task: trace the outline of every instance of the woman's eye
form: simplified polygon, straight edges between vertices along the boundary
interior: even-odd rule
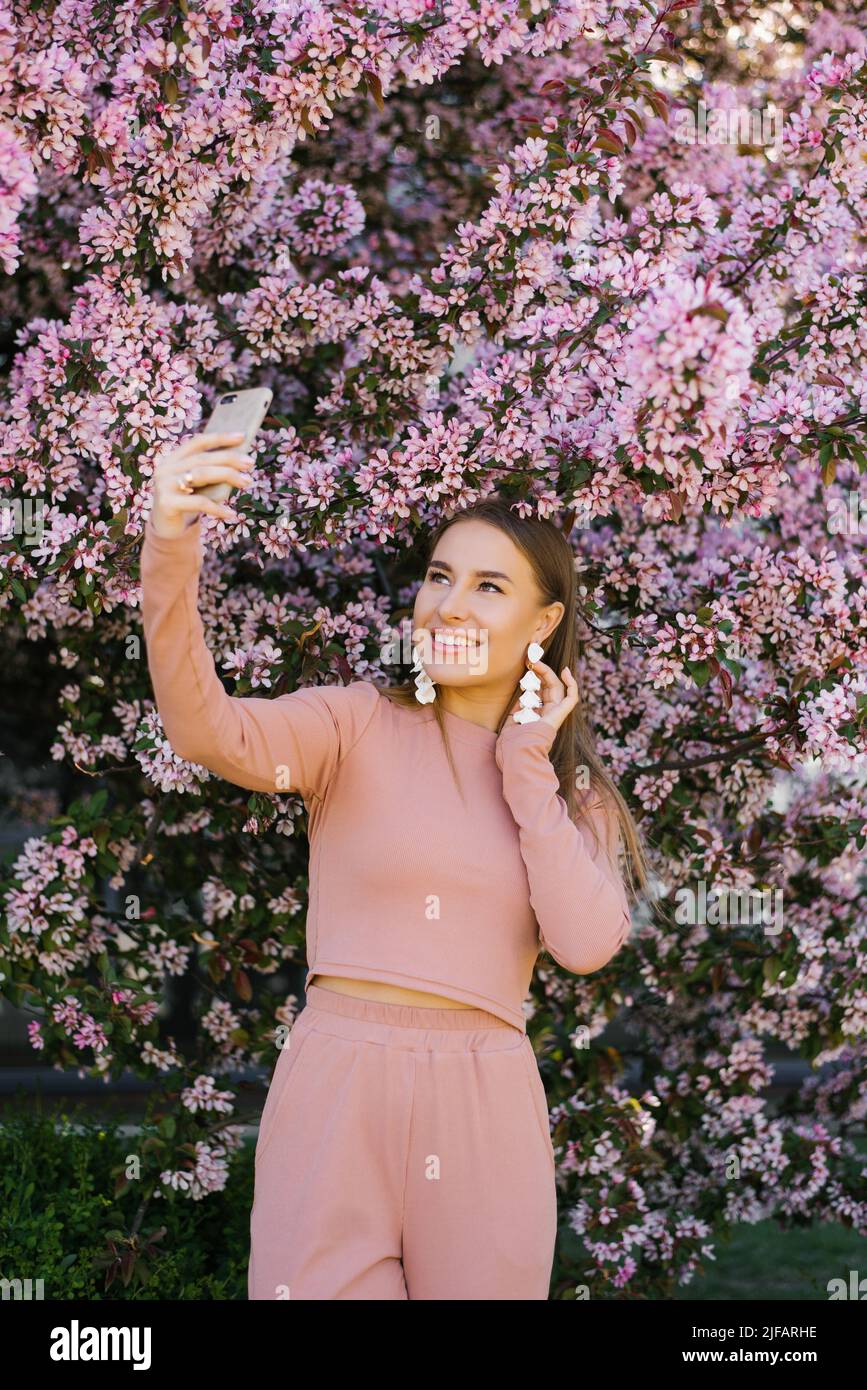
[[[448,577],[443,571],[431,571],[430,576],[429,576],[432,582],[438,578],[443,578],[448,579]],[[488,580],[484,580],[481,584],[489,585],[497,592],[503,593],[501,588],[492,581]]]

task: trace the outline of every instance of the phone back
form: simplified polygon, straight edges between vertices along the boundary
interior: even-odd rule
[[[218,399],[209,419],[200,433],[207,434],[229,434],[240,432],[244,435],[243,444],[238,446],[238,452],[249,449],[270,407],[273,394],[270,388],[252,388],[241,390],[224,392]],[[214,483],[196,490],[219,502],[225,502],[231,494],[230,485],[223,483]]]
[[[245,448],[251,444],[269,409],[273,394],[270,388],[253,388],[242,390],[225,392],[220,396],[202,433],[226,433],[243,432]]]

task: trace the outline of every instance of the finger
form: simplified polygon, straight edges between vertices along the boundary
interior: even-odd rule
[[[559,704],[566,698],[566,690],[563,682],[552,669],[546,667],[543,682],[543,696],[552,703]]]
[[[206,495],[186,494],[180,493],[177,498],[172,498],[172,509],[181,512],[192,511],[198,513],[204,512],[222,519],[230,519],[234,513],[234,509],[225,503],[219,502]]]
[[[185,471],[192,466],[214,466],[222,464],[228,464],[252,466],[255,462],[252,456],[233,449],[222,449],[210,451],[196,451],[181,457],[173,456],[168,469],[170,474]]]
[[[191,466],[187,466],[159,478],[159,487],[163,494],[173,496],[178,492],[187,492],[188,485],[197,488],[214,483],[224,483],[238,487],[249,487],[252,482],[251,468],[242,466],[235,467],[200,464]]]
[[[185,474],[189,471],[191,487],[199,487],[218,482],[226,482],[233,486],[244,487],[250,486],[251,479],[248,471],[223,466],[201,464],[185,469],[177,474],[173,474],[170,480],[172,484],[177,485],[182,481]],[[178,491],[182,493],[186,490],[178,487]]]
[[[566,693],[564,697],[564,703],[567,713],[578,704],[579,696],[579,692],[577,682],[568,667],[563,667],[563,678],[566,685]]]
[[[579,701],[579,690],[577,682],[568,667],[563,667],[563,675],[566,686],[566,697],[569,702],[570,709],[577,705]]]
[[[562,693],[562,685],[552,668],[541,662],[531,663],[531,665],[541,679],[543,697],[557,698],[557,692]]]
[[[187,457],[191,452],[208,451],[221,447],[226,447],[243,443],[245,436],[243,432],[236,431],[229,433],[207,433],[201,432],[186,439],[175,451],[175,456]]]
[[[538,674],[556,678],[555,674],[552,668],[542,661],[530,661],[530,665]]]

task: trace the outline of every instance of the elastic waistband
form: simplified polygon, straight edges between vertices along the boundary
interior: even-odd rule
[[[416,1029],[478,1030],[483,1029],[507,1029],[516,1034],[520,1031],[507,1021],[482,1009],[413,1006],[347,995],[312,984],[306,990],[306,1008],[370,1022]]]

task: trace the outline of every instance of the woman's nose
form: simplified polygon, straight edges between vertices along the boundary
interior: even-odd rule
[[[443,594],[437,610],[441,617],[449,621],[464,620],[468,615],[468,605],[463,596],[459,586],[453,584],[447,594]]]

